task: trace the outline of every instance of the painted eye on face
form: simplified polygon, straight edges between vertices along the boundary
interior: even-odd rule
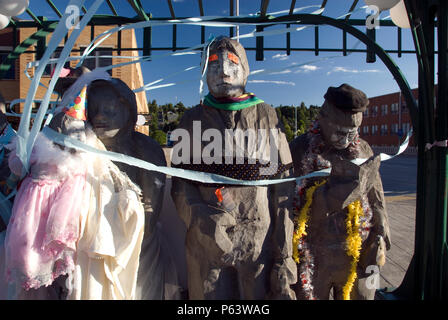
[[[233,63],[238,64],[239,64],[239,60],[238,56],[237,56],[234,54],[230,52],[228,54],[229,61],[230,59]]]

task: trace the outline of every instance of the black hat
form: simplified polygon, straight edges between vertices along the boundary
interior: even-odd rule
[[[369,101],[365,93],[347,84],[343,84],[338,87],[329,87],[324,97],[326,100],[339,109],[346,112],[356,113],[365,111]]]

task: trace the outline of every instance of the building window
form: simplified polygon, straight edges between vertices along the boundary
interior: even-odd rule
[[[99,48],[90,53],[89,57],[94,57],[92,58],[88,58],[84,60],[83,65],[84,66],[91,70],[92,70],[99,67],[104,67],[109,66],[113,64],[112,59],[111,57],[101,57],[104,56],[112,56],[113,54],[112,49],[110,48]],[[112,75],[112,69],[111,69],[107,71],[107,72]],[[86,48],[81,48],[81,54],[85,49]]]
[[[369,108],[365,108],[367,109],[363,112],[363,117],[368,117],[369,115]]]
[[[373,106],[372,109],[371,116],[373,117],[377,116],[378,112],[378,106]]]
[[[15,69],[16,71],[15,65],[15,61],[13,61],[13,62],[10,69],[8,71],[4,76],[3,79],[14,80],[15,80]],[[0,53],[0,64],[2,64],[6,59],[9,53]],[[13,50],[11,46],[11,51]]]
[[[398,107],[398,103],[394,103],[392,104],[391,105],[391,114],[398,114],[399,109]]]
[[[402,112],[404,113],[408,113],[409,111],[409,109],[408,109],[405,101],[403,101],[402,104],[401,109],[402,107]]]
[[[378,126],[376,125],[372,125],[371,135],[372,134],[373,135],[377,134],[378,130]]]
[[[364,126],[363,129],[363,131],[362,131],[364,135],[368,135],[369,133],[369,126]]]
[[[403,123],[402,126],[403,134],[407,134],[409,132],[411,128],[410,123]]]
[[[382,105],[381,108],[381,115],[387,115],[388,111],[388,105]]]
[[[391,125],[391,133],[394,134],[398,134],[398,125],[399,124],[395,123]]]
[[[381,124],[381,129],[380,134],[383,135],[387,135],[388,133],[388,128],[387,124],[383,124],[382,126]]]

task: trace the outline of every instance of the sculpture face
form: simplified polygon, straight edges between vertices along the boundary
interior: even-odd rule
[[[324,137],[328,143],[336,149],[341,150],[346,149],[349,145],[349,144],[353,142],[357,136],[358,126],[343,126],[333,122],[328,121],[322,129],[324,133]]]
[[[319,115],[319,124],[320,122],[323,137],[326,143],[338,150],[346,149],[357,137],[357,132],[362,122],[362,112],[352,113],[343,111],[335,107],[331,104],[325,101]]]
[[[88,116],[94,131],[99,139],[109,139],[113,138],[118,134],[120,130],[127,127],[129,120],[129,111],[123,100],[115,90],[109,86],[102,85],[91,88],[88,94]]]
[[[207,71],[207,84],[210,92],[213,96],[218,98],[225,97],[237,97],[243,94],[246,81],[245,72],[238,56],[234,53],[225,49],[222,49],[215,53],[210,54]]]
[[[345,127],[337,125],[335,125],[335,129],[331,136],[330,137],[330,141],[335,148],[338,149],[344,149],[348,147],[350,143],[352,143],[357,135],[358,127]]]

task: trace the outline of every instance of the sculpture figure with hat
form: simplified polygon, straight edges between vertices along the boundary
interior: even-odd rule
[[[347,84],[336,87],[329,87],[324,97],[325,99],[317,119],[308,132],[294,139],[290,144],[294,165],[294,176],[302,176],[321,169],[332,168],[329,177],[303,179],[296,186],[295,192],[294,215],[293,257],[297,264],[298,274],[298,283],[294,286],[298,299],[329,299],[332,289],[334,299],[374,299],[375,291],[379,285],[379,271],[385,262],[385,251],[390,249],[390,236],[388,219],[381,179],[379,172],[380,158],[374,155],[368,143],[359,137],[358,130],[361,124],[363,114],[369,102],[365,94],[361,91]],[[354,159],[367,159],[360,165],[354,164]]]
[[[19,184],[6,234],[5,245],[5,273],[9,284],[8,299],[135,299],[137,271],[144,224],[144,214],[140,196],[141,190],[110,161],[96,155],[66,147],[51,140],[42,132],[37,136],[30,158],[30,169],[26,173],[15,152],[15,142],[11,144],[12,152],[8,162],[12,172],[23,179]],[[88,76],[82,75],[67,89],[48,126],[52,130],[101,150],[106,150],[87,122],[87,88],[92,78],[105,76],[93,73]]]
[[[266,186],[243,186],[197,183],[174,177],[171,193],[179,215],[187,228],[185,241],[189,299],[294,299],[295,295],[289,286],[297,280],[290,239],[292,235],[293,226],[289,211],[292,186],[288,183]],[[254,94],[244,90],[250,70],[244,47],[237,41],[223,36],[212,40],[208,51],[204,50],[204,58],[208,65],[206,72],[209,93],[201,104],[185,112],[176,131],[172,131],[172,140],[179,133],[188,133],[174,145],[172,155],[172,166],[180,168],[217,174],[236,179],[247,180],[261,180],[288,177],[293,165],[287,142],[275,110]],[[247,136],[240,140],[237,133],[251,133],[259,132],[258,139],[252,140]],[[235,147],[231,149],[221,144],[230,133],[236,134],[226,141]],[[279,132],[277,142],[269,133],[273,131]],[[211,134],[207,141],[197,141],[207,134]],[[263,159],[263,151],[267,151],[268,156]],[[213,139],[216,147],[211,149]],[[272,171],[263,170],[271,167]]]

